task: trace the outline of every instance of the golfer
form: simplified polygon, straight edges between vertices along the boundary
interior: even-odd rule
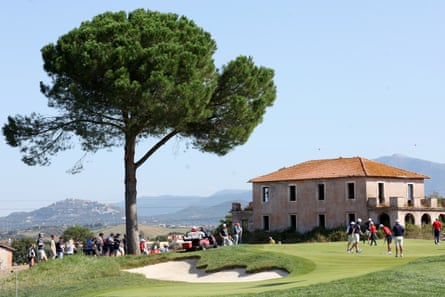
[[[398,219],[396,219],[395,224],[392,229],[393,235],[394,233],[396,252],[396,257],[399,257],[397,256],[403,257],[403,243],[404,227],[400,224],[400,220]]]

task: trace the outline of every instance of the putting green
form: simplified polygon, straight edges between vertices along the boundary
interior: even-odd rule
[[[265,281],[241,283],[193,283],[158,281],[147,281],[147,286],[128,288],[118,290],[95,292],[90,296],[119,296],[126,297],[167,296],[225,296],[233,294],[241,295],[251,293],[257,293],[272,290],[280,290],[305,286],[358,276],[387,269],[410,262],[419,258],[445,254],[445,246],[435,246],[431,240],[415,240],[405,239],[404,258],[399,258],[385,254],[386,248],[380,240],[378,246],[361,245],[363,252],[359,254],[347,254],[346,249],[346,242],[290,244],[276,245],[249,245],[253,249],[259,249],[269,253],[279,253],[294,257],[298,257],[315,264],[315,268],[308,273],[304,274],[293,272],[287,277]]]

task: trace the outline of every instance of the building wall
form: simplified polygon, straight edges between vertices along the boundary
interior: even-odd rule
[[[296,231],[301,232],[305,232],[311,230],[315,227],[319,226],[319,216],[324,215],[326,228],[333,228],[341,225],[345,225],[348,219],[348,214],[352,213],[357,217],[365,217],[367,214],[366,191],[366,184],[364,178],[341,178],[343,179],[310,180],[291,182],[253,183],[253,224],[255,229],[264,229],[263,222],[263,216],[269,216],[270,230],[282,230],[287,229],[290,225],[289,215],[296,215],[297,221]],[[347,194],[347,183],[353,183],[355,190],[355,199],[348,199]],[[296,201],[289,201],[289,185],[296,185]],[[324,200],[319,200],[318,191],[318,184],[323,184],[325,191]],[[269,191],[270,197],[268,202],[262,202],[264,187],[269,187]]]
[[[12,255],[13,255],[11,251],[4,248],[0,247],[0,271],[8,271],[11,269],[12,265]]]
[[[249,230],[264,230],[264,216],[269,216],[269,230],[277,231],[286,229],[290,227],[290,215],[296,215],[296,232],[307,232],[320,225],[320,215],[324,215],[326,228],[335,228],[342,225],[346,225],[351,217],[366,219],[371,216],[378,224],[378,218],[383,214],[388,215],[391,224],[397,218],[403,219],[408,212],[415,217],[415,225],[421,225],[421,216],[427,213],[435,218],[445,209],[438,210],[429,208],[428,212],[421,208],[424,198],[424,180],[409,180],[393,178],[380,179],[361,177],[349,178],[327,179],[284,182],[256,183],[252,184],[253,203],[252,226]],[[289,185],[296,185],[296,201],[289,201]],[[348,183],[354,183],[355,199],[348,199]],[[318,184],[323,184],[325,191],[324,200],[319,200],[318,191]],[[413,184],[413,201],[408,204],[408,184]],[[269,201],[263,202],[263,187],[269,187]],[[384,201],[379,202],[379,183],[383,183],[383,192]]]
[[[390,197],[402,197],[407,205],[408,199],[408,184],[413,184],[413,195],[414,197],[413,206],[417,207],[421,207],[421,200],[424,199],[424,180],[414,180],[392,179],[373,179],[367,179],[366,188],[367,186],[367,198],[377,198],[377,205],[388,206],[390,205]],[[383,183],[384,187],[384,194],[385,202],[380,204],[379,197],[379,183]]]

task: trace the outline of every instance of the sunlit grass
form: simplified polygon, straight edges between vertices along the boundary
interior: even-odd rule
[[[406,240],[405,258],[384,255],[386,250],[382,244],[376,247],[363,246],[363,253],[359,255],[347,254],[345,242],[271,245],[250,245],[234,246],[187,253],[172,253],[146,256],[100,257],[76,256],[40,263],[31,269],[18,272],[18,296],[201,296],[370,296],[441,296],[445,290],[445,284],[443,280],[445,273],[445,246],[434,246],[431,241],[419,240]],[[193,283],[160,281],[147,279],[142,275],[123,272],[123,269],[138,267],[187,257],[199,257],[198,266],[209,271],[216,271],[227,268],[244,267],[248,273],[282,268],[290,273],[287,277],[264,281],[248,283]],[[0,296],[15,296],[16,283],[15,274],[0,278]]]

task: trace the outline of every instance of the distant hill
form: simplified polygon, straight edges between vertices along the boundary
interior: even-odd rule
[[[138,210],[138,222],[142,224],[191,225],[215,225],[228,214],[231,208],[231,203],[235,201],[246,205],[251,199],[250,190],[225,190],[214,194],[208,197],[190,196],[172,196],[168,195],[153,197],[139,197],[137,202]],[[100,202],[77,199],[66,199],[30,212],[15,212],[5,217],[0,217],[0,232],[5,233],[15,230],[24,230],[29,228],[49,226],[70,226],[74,225],[91,226],[111,226],[124,223],[124,211],[120,203],[105,204]]]
[[[100,202],[77,199],[66,199],[30,212],[15,212],[5,217],[0,218],[0,231],[21,230],[38,226],[42,227],[47,226],[61,226],[84,225],[114,225],[122,222],[123,212],[121,208]]]
[[[398,154],[393,154],[395,155],[380,157],[373,160],[381,163],[388,165],[411,171],[429,176],[431,178],[425,180],[425,195],[430,195],[436,191],[441,197],[445,197],[445,164],[431,162],[429,161],[413,158]]]
[[[138,211],[138,216],[150,217],[174,213],[181,212],[181,210],[193,207],[211,207],[226,202],[244,202],[251,201],[251,190],[224,190],[207,197],[197,196],[175,196],[171,195],[153,196],[144,196],[138,197],[137,203]],[[120,204],[113,204],[119,207]]]
[[[168,195],[148,197],[138,197],[137,203],[138,211],[138,222],[144,224],[189,225],[217,225],[230,211],[232,202],[239,202],[245,207],[252,199],[251,190],[224,190],[207,197],[195,196],[180,196]],[[107,226],[122,224],[124,220],[123,202],[110,204],[77,199],[67,199],[30,212],[16,212],[4,217],[0,217],[0,233],[6,233],[12,230],[21,230],[44,226],[70,226],[74,225]],[[436,192],[445,198],[445,165],[396,154],[391,156],[381,157],[373,160],[381,163],[430,176],[430,179],[425,180],[425,194],[429,195]]]
[[[164,214],[151,217],[144,221],[146,223],[166,223],[178,225],[217,225],[230,211],[232,207],[232,202],[240,202],[243,206],[248,204],[252,199],[250,190],[232,190],[230,191],[225,191],[219,192],[209,197],[200,200],[185,208],[173,213]]]
[[[150,217],[163,214],[172,213],[188,207],[193,204],[204,198],[199,196],[186,196],[164,195],[159,196],[141,196],[137,198],[137,203],[138,217],[142,216],[145,217]],[[123,206],[123,201],[118,203],[113,203],[113,205],[118,206]]]

